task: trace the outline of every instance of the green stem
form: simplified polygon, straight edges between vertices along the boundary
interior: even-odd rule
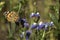
[[[16,29],[15,24],[16,23],[11,23],[11,29],[10,27],[8,28],[9,34],[9,38],[13,37],[14,31],[15,33],[15,27]]]
[[[19,3],[19,5],[18,14],[19,14],[21,7],[21,3]]]
[[[45,34],[45,30],[44,30],[41,40],[44,40]]]
[[[50,34],[50,40],[55,40],[54,34],[53,33],[53,29],[52,32]]]
[[[7,24],[9,35],[9,37],[12,35],[10,34],[11,32],[9,24]]]

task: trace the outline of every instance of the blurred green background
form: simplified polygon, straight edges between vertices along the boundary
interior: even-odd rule
[[[20,17],[24,18],[25,17],[29,23],[31,23],[32,19],[29,18],[29,16],[32,12],[35,12],[38,11],[40,13],[41,18],[40,21],[43,21],[43,22],[49,22],[49,21],[53,21],[55,25],[54,25],[54,29],[51,30],[51,32],[50,32],[49,31],[47,32],[49,34],[45,35],[45,37],[44,38],[46,38],[46,40],[59,40],[60,39],[60,22],[57,21],[59,20],[60,17],[59,16],[59,10],[60,8],[59,7],[60,7],[59,0],[0,0],[0,40],[21,40],[18,34],[22,32],[22,30],[25,31],[26,29],[22,28],[18,30],[14,35],[13,37],[14,37],[14,39],[8,39],[8,35],[11,35],[11,34],[8,34],[8,31],[11,31],[11,29],[10,28],[8,28],[10,25],[5,23],[5,18],[3,14],[4,12],[6,12],[6,11],[15,11],[15,12],[18,12]],[[38,37],[38,38],[34,39],[34,36],[32,36],[30,40],[40,40],[41,39],[41,37]],[[12,27],[14,29],[15,24],[13,23]],[[25,40],[25,38],[22,39],[22,40]],[[20,26],[18,26],[18,29]],[[41,34],[43,31],[40,33]],[[45,40],[45,39],[42,39]],[[6,26],[6,25],[8,25]],[[36,36],[36,35],[34,34]],[[12,24],[12,23],[11,23]],[[24,29],[24,30],[23,29]],[[49,32],[49,33],[48,32]],[[33,34],[32,35],[33,35]]]

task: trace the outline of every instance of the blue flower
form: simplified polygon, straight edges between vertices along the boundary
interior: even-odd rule
[[[38,11],[35,15],[36,17],[40,17],[40,15]]]
[[[35,13],[31,13],[30,17],[34,17],[35,15]]]
[[[24,23],[25,28],[26,27],[29,27],[29,24],[28,23]]]
[[[24,22],[24,23],[28,21],[24,18],[20,18],[19,17],[18,22]]]
[[[40,26],[39,24],[38,29],[40,29],[44,28],[45,25],[43,24],[41,25]]]
[[[29,40],[29,38],[32,32],[28,30],[27,32],[26,30],[26,40]]]
[[[37,13],[33,13],[29,16],[32,17],[40,17],[40,15],[38,11]]]
[[[31,26],[31,29],[33,29],[37,27],[37,23],[33,23]]]
[[[40,22],[37,27],[38,30],[42,29],[43,27],[44,29],[45,24],[42,22]]]
[[[27,38],[26,36],[26,40],[29,40],[28,36]]]
[[[19,18],[18,22],[21,23],[22,27],[24,27],[24,23],[26,23],[28,21],[24,18]]]
[[[28,21],[24,18],[20,19],[25,22],[24,23]]]

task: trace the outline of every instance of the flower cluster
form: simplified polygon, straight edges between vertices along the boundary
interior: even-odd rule
[[[32,23],[34,24],[30,27],[33,29],[35,28],[39,30],[43,28],[46,29],[48,28],[46,27],[50,27],[54,25],[53,22],[48,22],[50,23],[46,22],[47,23],[39,22],[41,23],[36,24],[38,23]]]
[[[41,29],[44,28],[45,25],[42,21],[38,24],[37,29]]]
[[[39,12],[35,12],[37,13],[32,13],[30,14],[30,18],[33,18],[36,23],[39,21],[40,17],[40,16]]]
[[[25,27],[29,27],[29,25],[31,29],[36,29],[34,28],[41,30],[39,29],[45,28],[46,30],[46,28],[54,25],[52,21],[50,22],[42,22],[42,21],[39,23],[35,22],[30,26],[28,22],[27,23],[26,19],[21,19],[24,21],[24,25]],[[38,11],[35,15],[35,13],[31,13],[30,17],[38,17],[36,18],[40,17],[40,15]]]

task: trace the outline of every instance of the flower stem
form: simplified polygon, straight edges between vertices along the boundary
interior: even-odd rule
[[[21,7],[21,3],[19,3],[19,5],[18,14],[19,14]]]
[[[44,30],[41,40],[44,40],[45,32],[45,30]]]

